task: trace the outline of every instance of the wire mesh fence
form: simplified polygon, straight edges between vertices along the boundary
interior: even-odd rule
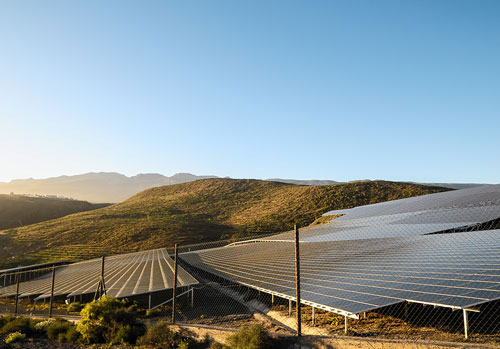
[[[460,342],[500,345],[500,199],[497,191],[471,193],[468,197],[450,194],[427,201],[412,199],[331,212],[332,219],[323,224],[301,228],[278,234],[270,234],[177,247],[177,255],[172,247],[109,257],[68,265],[45,266],[28,270],[8,272],[0,275],[0,291],[2,312],[15,312],[17,298],[17,313],[44,316],[54,315],[77,316],[82,305],[105,294],[135,302],[141,316],[150,321],[162,320],[188,326],[201,326],[232,330],[244,325],[261,324],[270,332],[314,336],[343,336],[360,338]]]

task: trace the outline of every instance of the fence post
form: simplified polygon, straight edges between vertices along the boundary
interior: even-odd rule
[[[177,262],[178,250],[178,246],[179,245],[175,244],[174,253],[174,279],[173,290],[172,309],[172,324],[175,324],[175,318],[176,302],[176,298],[177,278]]]
[[[53,317],[52,316],[53,301],[54,295],[55,276],[55,265],[53,265],[52,268],[52,275],[51,292],[50,298],[49,313],[49,318]]]
[[[16,289],[15,306],[15,315],[19,314],[18,313],[18,308],[19,290],[19,271],[16,275]]]
[[[107,291],[106,290],[104,276],[105,260],[105,256],[102,256],[101,259],[101,272],[97,288],[96,292],[94,296],[94,300],[99,299],[103,296],[101,295],[106,295]]]
[[[105,256],[102,256],[101,270],[101,274],[102,290],[103,294],[106,295],[107,291],[106,291],[104,275],[105,260]]]
[[[295,263],[296,285],[296,293],[297,327],[297,336],[301,336],[301,308],[300,285],[300,264],[299,241],[299,229],[296,223],[294,226],[295,234]]]

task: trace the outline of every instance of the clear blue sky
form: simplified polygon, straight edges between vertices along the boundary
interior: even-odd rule
[[[177,172],[251,178],[284,178],[348,180],[363,179],[500,183],[500,0],[332,1],[43,1],[5,0],[0,2],[0,181],[30,177],[38,178],[95,171],[115,171],[130,175],[155,171],[167,175]]]

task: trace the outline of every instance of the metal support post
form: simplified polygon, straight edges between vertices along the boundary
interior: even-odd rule
[[[463,309],[464,328],[464,331],[465,339],[468,339],[468,314],[466,309]]]
[[[20,273],[16,274],[16,289],[15,306],[15,315],[19,314],[18,313],[18,309],[19,291],[19,282],[20,282],[19,278],[19,274]]]
[[[299,229],[296,223],[294,226],[295,234],[295,263],[296,285],[296,306],[297,336],[301,336],[301,308],[300,285],[300,264],[299,241]]]
[[[55,277],[55,265],[53,265],[52,270],[52,275],[51,292],[50,298],[49,313],[49,318],[53,317],[52,316],[53,302],[54,295]]]
[[[347,334],[348,330],[348,317],[346,316],[344,316],[345,320],[345,324],[344,333]]]
[[[293,300],[289,299],[289,316],[291,316],[292,312],[292,301]]]
[[[271,294],[271,303],[274,304],[274,294]]]
[[[179,245],[175,244],[174,255],[175,256],[174,263],[174,278],[173,291],[172,310],[172,324],[175,324],[175,320],[176,302],[176,298],[177,278],[177,264],[178,250],[178,246]]]
[[[194,306],[194,287],[191,287],[191,293],[190,291],[191,297],[191,308],[195,307]]]
[[[152,302],[152,295],[150,291],[149,295],[148,304],[148,310],[151,310]]]
[[[104,275],[105,269],[105,256],[102,256],[101,270],[101,274],[102,290],[103,294],[106,295],[106,291]]]
[[[102,256],[101,268],[101,272],[100,277],[95,295],[94,296],[94,300],[99,299],[104,295],[106,295],[107,291],[106,290],[104,275],[105,265],[105,256]]]
[[[312,324],[314,327],[315,323],[315,307],[312,307]]]

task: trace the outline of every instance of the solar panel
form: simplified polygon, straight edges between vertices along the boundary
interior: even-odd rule
[[[475,206],[487,206],[500,205],[500,184],[496,185],[485,185],[466,189],[456,190],[390,201],[369,205],[355,207],[350,209],[340,210],[336,210],[325,213],[324,215],[328,215],[345,214],[337,220],[345,220],[395,214],[416,212],[428,210],[434,210],[446,208],[465,208]]]
[[[435,304],[453,308],[466,308],[500,298],[500,230],[460,233],[344,241],[310,242],[301,242],[301,273],[302,297],[304,301],[332,308],[332,311],[356,314],[404,301]],[[292,297],[295,297],[294,248],[290,241],[269,241],[234,245],[217,249],[180,254],[183,260],[193,266],[236,282]]]
[[[482,223],[500,219],[500,185],[481,186],[482,193],[470,193],[474,188],[441,193],[371,205],[351,209],[331,212],[338,214],[346,214],[324,225],[301,228],[301,240],[314,242],[396,237],[403,236],[431,234],[449,230],[469,229]],[[293,240],[294,236],[292,231],[264,238],[269,241]],[[437,195],[437,199],[429,198]]]
[[[159,249],[106,257],[104,271],[107,294],[119,298],[138,295],[172,288],[174,275],[173,262],[165,249]],[[95,293],[100,278],[101,270],[101,259],[99,258],[68,265],[57,269],[55,279],[54,296],[74,296]],[[39,299],[50,297],[52,275],[48,274],[30,281],[22,282],[20,286],[20,293],[21,297],[35,296]],[[199,282],[182,268],[178,266],[178,287],[194,285]],[[15,296],[16,285],[0,288],[0,296]]]

